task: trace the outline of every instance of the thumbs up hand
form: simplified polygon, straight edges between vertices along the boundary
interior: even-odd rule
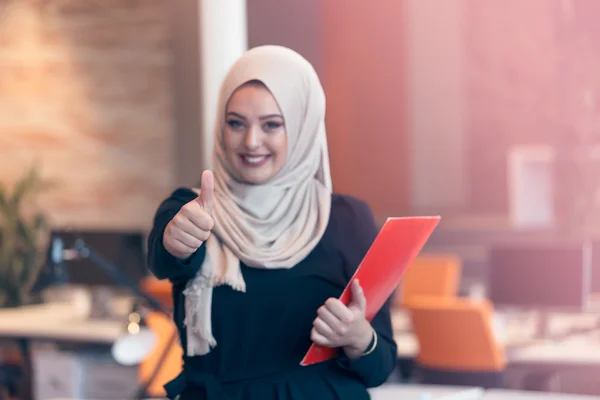
[[[358,280],[354,280],[351,285],[352,295],[352,300],[348,306],[344,305],[339,299],[333,298],[329,298],[325,303],[318,311],[318,316],[313,323],[313,328],[311,332],[311,340],[316,344],[328,347],[342,347],[349,358],[358,358],[368,347],[373,337],[373,331],[371,325],[366,319],[365,315],[367,302],[362,289]]]
[[[214,190],[214,179],[212,171],[207,170],[202,173],[200,196],[184,205],[166,227],[163,236],[163,245],[168,252],[179,259],[185,259],[192,255],[208,238],[214,225],[213,219],[211,215],[212,211],[212,201]]]

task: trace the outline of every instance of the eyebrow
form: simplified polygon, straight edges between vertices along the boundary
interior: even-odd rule
[[[268,115],[263,115],[258,118],[262,120],[273,118],[279,118],[283,119],[283,116],[279,114],[266,114]],[[244,116],[238,113],[234,112],[229,112],[228,111],[227,116],[234,116],[243,120],[244,120],[248,119]]]

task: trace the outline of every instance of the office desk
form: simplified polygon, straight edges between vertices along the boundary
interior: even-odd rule
[[[36,394],[45,398],[49,397],[82,396],[93,399],[94,394],[110,395],[114,398],[124,398],[138,388],[138,367],[119,366],[112,358],[109,347],[125,332],[125,321],[115,321],[108,319],[95,320],[89,319],[71,303],[49,303],[0,310],[0,338],[15,339],[19,341],[25,362],[25,378],[30,384],[33,394],[23,394],[24,399]],[[67,344],[65,351],[59,350],[63,348],[62,344]]]
[[[501,321],[506,318],[500,314],[497,322],[505,322],[496,327],[498,341],[504,345],[508,365],[504,377],[506,387],[516,389],[543,389],[555,378],[567,374],[572,377],[568,391],[578,393],[596,393],[597,387],[594,377],[600,376],[600,333],[590,329],[597,325],[597,315],[561,315],[550,322],[550,333],[563,338],[553,340],[543,339],[535,339],[535,322],[527,318],[516,318],[513,322]],[[419,350],[418,340],[411,331],[409,313],[394,311],[392,316],[399,360],[415,360]],[[567,334],[572,327],[584,330],[588,329],[587,334]],[[406,365],[413,365],[402,361],[404,368],[400,367],[405,379],[407,375]],[[577,386],[583,384],[592,386],[588,389]]]
[[[577,395],[571,394],[553,393],[529,391],[519,391],[499,389],[491,389],[484,392],[480,400],[594,400],[592,399],[598,400],[598,396]]]
[[[596,334],[574,336],[562,341],[542,343],[534,346],[507,350],[507,358],[509,362],[509,367],[505,376],[507,387],[520,389],[524,388],[539,389],[535,385],[535,380],[545,382],[545,385],[553,385],[557,384],[568,391],[574,393],[596,393],[600,387],[597,383],[600,372],[600,338]]]
[[[368,390],[372,400],[421,400],[425,399],[430,400],[479,400],[483,394],[483,389],[474,387],[447,386],[429,385],[405,384],[389,384]]]
[[[394,336],[398,349],[398,356],[401,358],[413,358],[418,354],[419,348],[418,340],[411,330],[410,317],[408,312],[404,310],[394,310],[391,315],[394,332]],[[527,345],[536,345],[545,341],[532,339],[533,334],[531,326],[526,326],[522,325],[513,325],[505,329],[496,328],[498,340],[507,348],[520,347]],[[500,318],[497,324],[500,325]]]
[[[512,364],[550,364],[561,365],[570,364],[577,365],[600,366],[600,333],[577,334],[558,340],[538,339],[534,338],[535,326],[535,321],[530,318],[522,319],[516,319],[512,322],[507,322],[507,315],[498,314],[495,330],[499,340],[505,348],[508,361]],[[419,348],[418,340],[411,331],[409,313],[404,310],[393,310],[392,315],[392,322],[394,329],[394,335],[398,349],[398,357],[403,358],[414,358],[418,354]],[[559,315],[550,322],[551,332],[562,335],[572,327],[582,328],[593,327],[598,318],[598,314],[587,314],[583,315]]]
[[[91,320],[79,315],[74,307],[69,304],[56,303],[26,306],[12,309],[0,309],[0,338],[30,339],[89,343],[106,344],[113,344],[124,332],[124,321],[102,320]]]
[[[372,400],[465,400],[480,400],[483,394],[483,389],[479,388],[475,388],[452,386],[416,385],[385,385],[377,388],[369,389]],[[64,398],[55,398],[49,400],[80,400],[82,399]],[[156,398],[152,400],[164,400]]]
[[[561,341],[540,343],[534,346],[512,349],[508,349],[507,355],[509,360],[514,363],[550,363],[563,365],[567,365],[571,364],[575,365],[600,366],[600,335],[596,334],[572,336],[571,337]]]

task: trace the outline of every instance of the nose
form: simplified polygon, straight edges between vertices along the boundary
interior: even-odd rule
[[[260,133],[255,127],[251,127],[247,132],[246,134],[245,141],[245,146],[250,150],[258,148],[260,144]]]

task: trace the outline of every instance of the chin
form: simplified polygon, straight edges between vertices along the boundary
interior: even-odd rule
[[[267,183],[272,177],[272,173],[265,171],[265,173],[261,173],[258,171],[249,174],[247,170],[245,173],[240,174],[241,179],[246,183],[251,184],[258,185]]]
[[[275,177],[281,168],[271,156],[268,160],[261,165],[253,165],[242,161],[241,157],[231,159],[232,174],[241,182],[252,185],[258,185],[265,184]]]

